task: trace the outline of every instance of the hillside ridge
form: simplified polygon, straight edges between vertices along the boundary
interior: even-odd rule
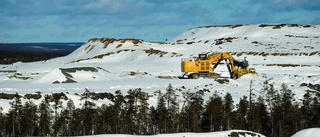
[[[137,53],[138,52],[143,52],[147,55],[158,55],[158,57],[163,57],[167,54],[171,54],[165,57],[185,57],[192,56],[198,53],[203,52],[231,52],[237,54],[245,53],[257,55],[300,55],[314,56],[312,55],[320,56],[320,47],[318,45],[320,41],[319,25],[291,24],[238,24],[234,25],[223,25],[201,26],[189,29],[179,35],[173,39],[163,43],[155,43],[147,42],[141,39],[127,38],[115,39],[117,38],[92,38],[83,44],[80,48],[70,55],[73,59],[68,62],[77,62],[95,59],[100,59],[121,53],[130,53],[129,56]],[[192,48],[194,50],[187,51],[185,50]],[[191,47],[193,46],[197,46],[197,48]]]
[[[235,28],[245,26],[255,25],[259,25],[259,27],[272,27],[274,29],[279,29],[283,27],[303,27],[305,28],[314,27],[315,29],[316,25],[310,24],[281,24],[269,23],[271,24],[266,23],[264,24],[240,24],[224,25],[212,25],[204,26],[194,27],[197,28],[203,28],[218,27],[222,27]],[[191,28],[187,30],[193,29],[194,28]]]

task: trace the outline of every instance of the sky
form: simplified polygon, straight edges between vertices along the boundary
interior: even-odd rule
[[[189,29],[201,26],[218,25],[243,24],[282,23],[307,24],[320,24],[320,0],[0,0],[0,43],[40,42],[84,42],[92,38],[99,38],[103,37],[114,38],[132,38],[141,39],[145,41],[160,42],[172,39],[181,33]]]

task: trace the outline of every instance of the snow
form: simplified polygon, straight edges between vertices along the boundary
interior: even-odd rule
[[[46,74],[42,77],[34,81],[36,83],[51,83],[55,81],[65,81],[67,80],[65,76],[62,74],[60,69],[57,68],[53,70],[47,74]]]
[[[25,63],[19,62],[8,65],[0,65],[0,70],[15,70],[24,77],[30,77],[26,80],[15,78],[8,78],[14,73],[0,73],[0,92],[9,93],[18,93],[22,95],[29,93],[34,93],[39,91],[43,94],[49,94],[57,92],[63,92],[74,101],[76,106],[81,107],[78,94],[83,93],[87,89],[96,92],[109,92],[113,93],[118,90],[125,94],[130,89],[140,88],[152,96],[149,100],[149,105],[155,105],[158,97],[153,93],[158,90],[164,91],[170,83],[175,89],[184,86],[192,92],[206,88],[212,92],[204,92],[204,98],[207,99],[216,91],[222,96],[229,92],[232,96],[235,103],[238,103],[241,97],[249,95],[250,82],[253,81],[252,86],[256,95],[261,95],[260,91],[264,81],[269,80],[269,83],[273,83],[275,88],[279,89],[282,83],[287,84],[289,89],[293,91],[297,98],[301,99],[308,88],[299,86],[304,83],[320,84],[320,56],[320,25],[314,25],[306,28],[301,26],[295,27],[285,26],[279,29],[272,29],[272,27],[259,27],[259,25],[245,25],[236,28],[226,27],[207,27],[193,28],[186,31],[179,35],[175,38],[164,43],[156,43],[144,42],[136,44],[129,41],[123,43],[117,40],[107,45],[98,41],[88,42],[67,56],[39,62]],[[222,52],[239,53],[243,52],[239,57],[236,53],[232,56],[236,59],[244,59],[245,56],[249,62],[250,67],[254,67],[258,73],[258,77],[250,74],[243,76],[237,80],[229,79],[229,83],[221,84],[211,79],[178,79],[177,76],[181,75],[180,62],[182,58],[187,58],[194,57],[203,52]],[[67,76],[61,72],[61,68],[74,68],[77,67],[90,67],[95,68],[99,71],[95,72],[82,70],[73,72],[69,74],[76,83],[61,83],[67,80]],[[0,105],[5,113],[10,107],[8,100],[0,99]],[[228,73],[226,66],[220,65],[215,71],[227,77]],[[203,136],[219,136],[223,136],[228,133],[220,132],[222,133],[203,133],[196,135]],[[266,55],[268,56],[248,54],[251,53],[287,53],[290,55]],[[221,44],[215,45],[218,39],[232,37],[232,42],[225,41]],[[145,52],[151,49],[166,52],[166,54],[156,53],[150,55]],[[95,101],[97,105],[107,104],[111,102],[106,99]],[[173,134],[172,136],[192,136],[195,134],[189,133]],[[292,64],[296,67],[281,67],[280,64]],[[61,84],[51,84],[58,80]],[[314,52],[318,52],[318,54],[308,55]],[[182,93],[178,92],[181,98]]]
[[[240,136],[238,137],[255,137],[259,136],[261,137],[265,137],[265,136],[260,134],[249,131],[241,130],[232,130],[228,131],[213,132],[203,133],[187,133],[189,132],[183,133],[179,133],[163,134],[153,135],[149,135],[147,136],[154,137],[230,137],[230,135],[232,132],[235,133],[243,133],[238,135]],[[116,134],[106,134],[102,135],[94,135],[89,137],[144,137],[147,135],[134,135]],[[243,134],[245,135],[242,135]],[[255,135],[252,135],[253,134]]]
[[[298,132],[291,137],[316,137],[320,136],[320,128],[308,128],[310,129],[305,129]]]

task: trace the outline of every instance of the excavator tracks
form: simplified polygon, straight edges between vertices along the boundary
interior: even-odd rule
[[[184,74],[183,76],[179,76],[179,79],[197,79],[202,78],[215,79],[220,78],[220,74],[216,73],[192,73],[190,74]]]

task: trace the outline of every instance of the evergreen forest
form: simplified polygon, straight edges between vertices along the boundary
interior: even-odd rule
[[[157,99],[156,105],[150,105],[149,99],[150,95],[138,88],[129,90],[124,93],[119,90],[112,92],[104,92],[96,93],[87,89],[83,93],[79,93],[81,104],[75,104],[75,101],[69,98],[63,93],[54,94],[43,97],[36,97],[42,99],[40,104],[36,106],[34,97],[25,95],[13,94],[7,98],[12,98],[9,111],[0,113],[0,136],[74,136],[104,134],[123,134],[150,135],[167,133],[190,132],[210,132],[237,129],[247,130],[260,133],[269,137],[288,137],[301,130],[307,128],[320,126],[320,92],[313,90],[307,90],[302,99],[297,99],[294,93],[290,90],[286,84],[282,84],[280,90],[275,90],[274,85],[265,81],[260,91],[261,95],[249,94],[240,98],[240,102],[233,102],[232,91],[222,95],[216,91],[201,90],[193,91],[185,88],[175,89],[170,83],[164,91],[159,90],[154,92]],[[104,104],[99,106],[92,100],[105,99],[111,100],[109,104]],[[208,92],[212,94],[208,99],[204,99],[204,92]],[[1,93],[0,98],[4,99],[6,94]],[[28,99],[23,104],[22,98]]]

